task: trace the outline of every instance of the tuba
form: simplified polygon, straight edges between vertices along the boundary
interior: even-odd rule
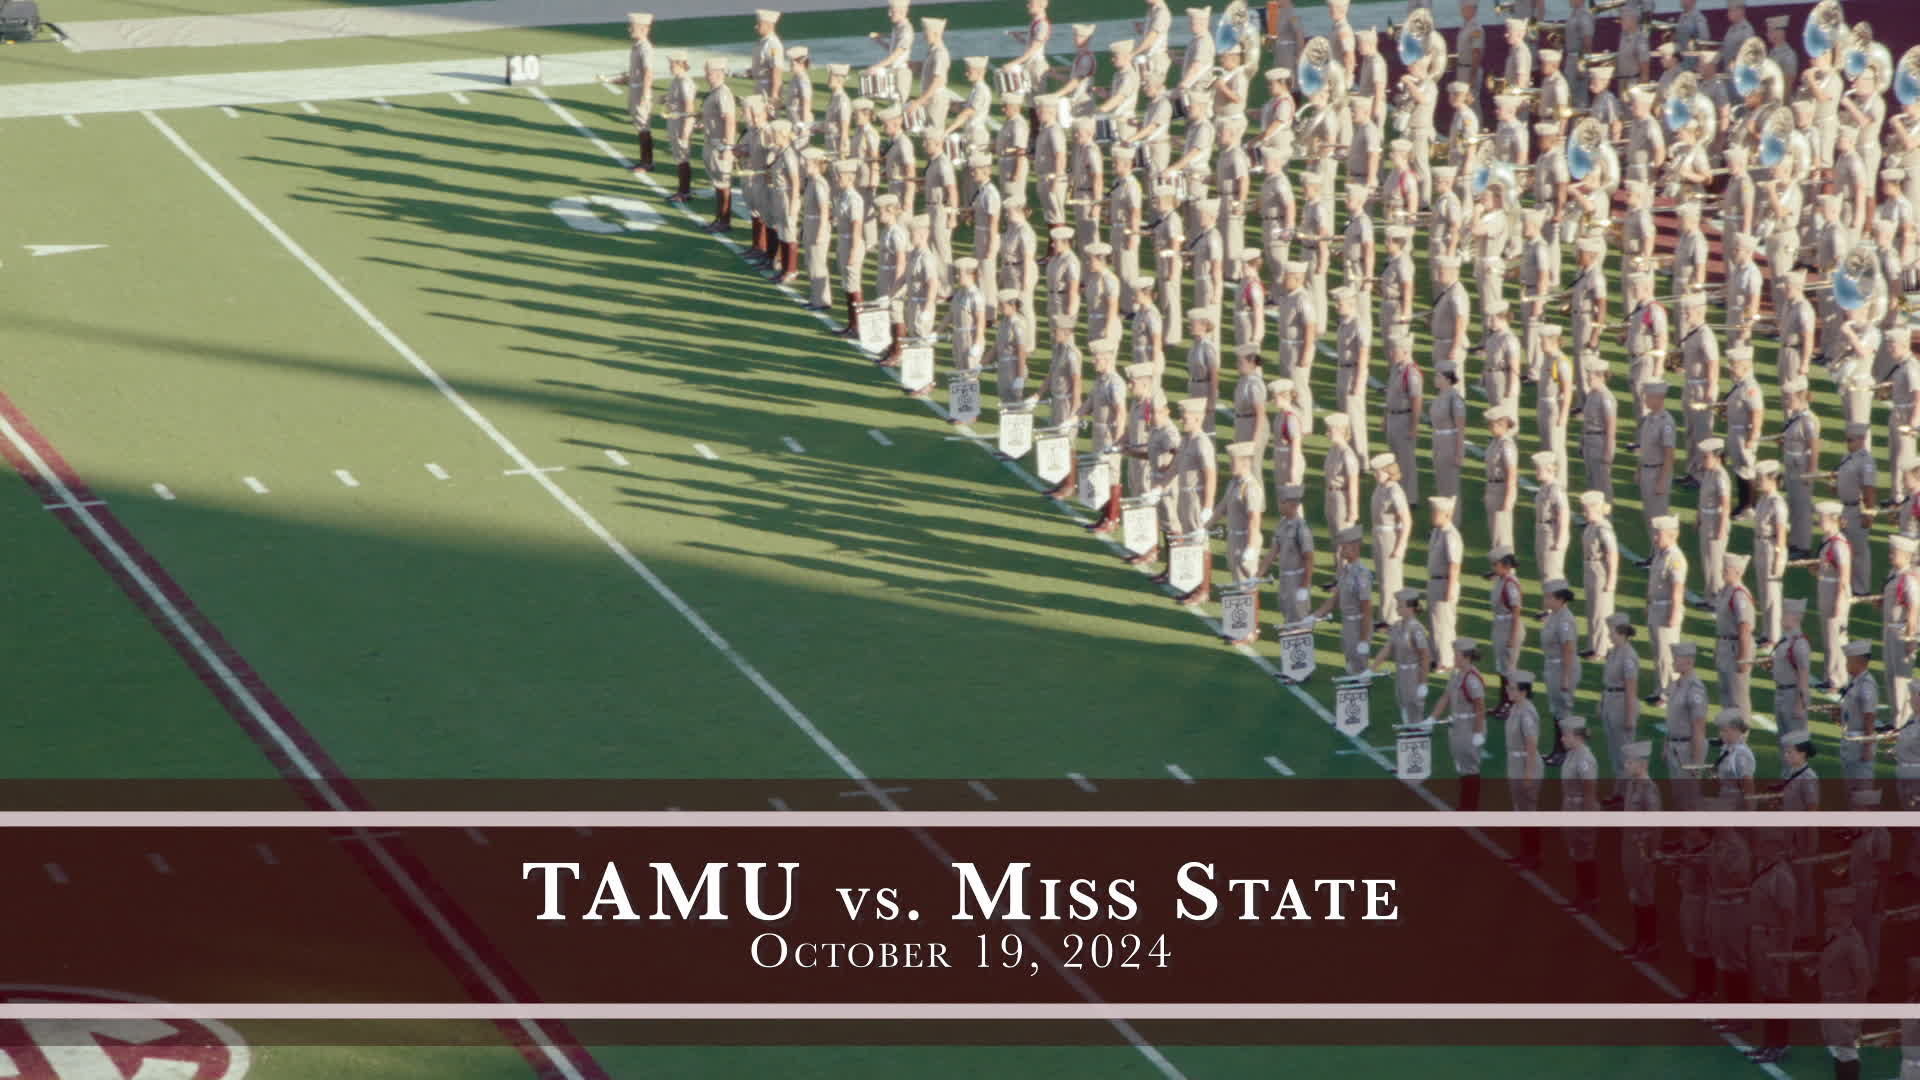
[[[1668,133],[1679,133],[1698,117],[1694,107],[1695,99],[1699,94],[1698,77],[1691,72],[1684,72],[1674,77],[1668,88],[1662,107],[1662,114]]]
[[[1498,155],[1492,142],[1483,142],[1476,148],[1470,182],[1471,193],[1476,199],[1492,187],[1500,186],[1507,192],[1510,202],[1517,186],[1517,174],[1513,165]]]
[[[1854,311],[1868,304],[1874,297],[1880,285],[1877,252],[1872,242],[1863,242],[1855,245],[1833,272],[1831,278],[1833,298],[1836,305],[1847,311]]]
[[[1909,106],[1920,100],[1920,46],[1916,46],[1903,53],[1895,70],[1893,81],[1893,92],[1902,106]]]
[[[1319,93],[1329,85],[1332,60],[1332,46],[1325,36],[1316,36],[1307,41],[1301,50],[1296,82],[1303,94],[1310,97]]]
[[[1588,116],[1575,123],[1570,135],[1567,154],[1569,176],[1576,181],[1583,180],[1601,166],[1601,156],[1608,138],[1608,131],[1605,124],[1595,117]]]
[[[1846,32],[1844,13],[1838,0],[1821,0],[1810,13],[1803,29],[1803,46],[1810,57],[1822,55],[1839,45]]]
[[[1759,143],[1758,162],[1762,167],[1770,169],[1787,159],[1791,151],[1790,139],[1794,130],[1794,122],[1790,110],[1783,106],[1770,106],[1764,118],[1759,123]]]
[[[1737,92],[1744,97],[1752,94],[1761,89],[1764,82],[1762,67],[1769,59],[1765,43],[1762,38],[1755,36],[1744,41],[1736,53],[1732,69],[1732,81]]]
[[[1397,50],[1402,63],[1410,67],[1427,58],[1431,52],[1429,42],[1434,30],[1434,23],[1430,11],[1425,8],[1416,8],[1409,16],[1405,25],[1401,27],[1397,39]]]
[[[1846,78],[1853,81],[1868,70],[1876,70],[1881,77],[1880,84],[1884,88],[1892,67],[1892,57],[1888,48],[1874,40],[1874,31],[1870,23],[1864,20],[1854,25],[1850,33],[1849,41],[1841,57],[1841,68]]]

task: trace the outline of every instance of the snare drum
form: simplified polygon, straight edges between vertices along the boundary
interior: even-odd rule
[[[895,97],[894,82],[891,69],[879,71],[864,71],[861,76],[861,97],[878,100],[891,100]]]
[[[1265,146],[1256,144],[1247,149],[1250,172],[1264,172],[1264,166]]]
[[[963,132],[955,131],[946,136],[946,150],[948,158],[959,167],[965,167],[968,156],[968,144],[966,136]]]
[[[1190,114],[1187,105],[1187,93],[1185,89],[1178,87],[1170,89],[1165,93],[1170,102],[1172,114],[1175,119],[1185,119]]]
[[[927,109],[922,105],[915,104],[906,108],[904,116],[904,123],[906,132],[915,136],[921,135],[926,129],[928,122]]]
[[[1065,98],[1061,98],[1057,102],[1055,108],[1058,124],[1065,128],[1071,128],[1073,120],[1073,102]]]
[[[1095,117],[1095,130],[1094,141],[1100,145],[1107,145],[1112,143],[1116,137],[1115,123],[1110,115],[1103,114]]]
[[[995,69],[996,88],[1000,94],[1027,94],[1030,89],[1030,76],[1028,71],[1023,68],[1002,68]]]

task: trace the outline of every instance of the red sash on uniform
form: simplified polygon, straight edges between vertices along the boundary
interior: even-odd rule
[[[1835,545],[1846,546],[1850,553],[1850,544],[1843,535],[1830,536],[1822,547],[1821,559],[1829,565],[1837,568],[1837,559],[1834,553]]]

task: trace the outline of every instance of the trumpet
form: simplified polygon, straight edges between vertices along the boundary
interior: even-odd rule
[[[1597,16],[1607,14],[1625,7],[1628,0],[1596,0],[1590,6],[1591,12]]]
[[[1580,63],[1587,67],[1598,67],[1613,64],[1618,56],[1618,50],[1602,53],[1590,53],[1581,58]]]

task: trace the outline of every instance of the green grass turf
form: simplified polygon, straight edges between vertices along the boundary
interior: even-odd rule
[[[8,709],[0,716],[0,773],[10,777],[211,778],[272,776],[270,767],[166,642],[126,600],[33,490],[18,482],[0,483],[0,526],[11,539],[8,563],[10,624],[7,636]]]
[[[345,8],[407,5],[432,2],[437,0],[343,0],[339,3],[328,3],[323,0],[61,0],[55,11],[53,4],[43,8],[43,17],[66,22],[118,19],[141,19],[198,16],[224,16],[262,14],[332,6]]]
[[[170,117],[186,137],[541,464],[567,466],[559,480],[872,774],[912,776],[1160,776],[1169,760],[1200,777],[1265,775],[1262,755],[1276,752],[1303,775],[1378,775],[1307,713],[974,449],[946,442],[947,431],[681,219],[653,233],[592,237],[562,227],[545,206],[565,194],[635,192],[597,151],[524,94],[484,93],[468,108],[423,98],[386,113],[369,106],[251,110],[238,123],[208,109]],[[7,389],[355,776],[832,776],[833,766],[666,607],[507,462],[137,115],[67,128],[56,120],[7,123],[46,151],[8,162],[18,188],[62,196],[35,201],[34,235],[112,243],[108,251],[7,263],[20,356]],[[188,744],[225,730],[188,680],[178,702],[146,710],[151,738]],[[816,1050],[793,1056],[858,1069],[959,1070],[945,1052]],[[1180,1050],[1197,1075],[1234,1075],[1309,1052]],[[96,577],[100,606],[74,633],[105,652],[138,624]],[[560,98],[622,147],[627,140],[613,99],[589,87]],[[1134,1063],[1124,1051],[1062,1051],[1062,1069],[1106,1076]],[[48,563],[89,569],[56,528],[20,532]],[[79,742],[60,751],[95,775],[115,775],[118,753]],[[56,680],[24,699],[50,716],[75,705],[74,689]],[[1730,1052],[1700,1052],[1698,1076],[1748,1074]],[[139,675],[110,673],[91,692],[137,697]],[[1484,1069],[1458,1051],[1426,1052],[1425,1068]],[[672,1050],[612,1050],[610,1062],[676,1061]],[[1377,1068],[1379,1051],[1340,1050],[1332,1067]],[[1484,610],[1470,591],[1463,631],[1485,637]],[[1049,1059],[1011,1050],[990,1059],[1015,1071]],[[1644,550],[1630,498],[1620,512],[1627,542]],[[258,474],[274,494],[251,496],[238,480]],[[1331,401],[1331,366],[1321,362],[1317,395]],[[1589,664],[1582,706],[1592,707],[1598,671]],[[234,774],[258,774],[236,741]],[[334,469],[351,468],[363,487],[341,488]],[[152,482],[169,483],[179,500],[155,500]],[[1592,1065],[1615,1070],[1625,1058],[1609,1050]],[[1628,611],[1643,579],[1629,570]],[[67,604],[66,587],[37,604]]]

